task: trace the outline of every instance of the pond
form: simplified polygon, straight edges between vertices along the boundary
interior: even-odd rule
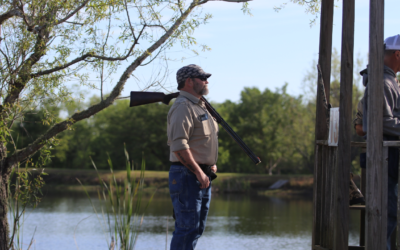
[[[254,195],[213,194],[209,216],[205,233],[199,240],[196,250],[220,249],[224,250],[261,249],[277,250],[285,249],[296,250],[311,249],[312,221],[312,198],[285,198],[258,196]],[[36,209],[29,209],[26,214],[22,232],[24,247],[26,249],[34,233],[34,244],[31,249],[41,250],[54,249],[60,250],[81,249],[85,250],[94,249],[107,249],[107,240],[110,240],[109,232],[102,223],[101,214],[96,215],[88,198],[82,195],[61,194],[57,195],[46,195]],[[172,207],[168,194],[157,194],[146,211],[135,248],[137,250],[161,250],[168,249],[174,227],[174,222],[171,215]],[[356,245],[359,239],[359,212],[351,211],[349,244]],[[95,209],[101,210],[101,203],[93,197]],[[143,200],[146,204],[147,197]]]

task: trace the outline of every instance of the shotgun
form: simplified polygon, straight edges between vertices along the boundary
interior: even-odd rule
[[[178,97],[179,92],[174,93],[166,95],[164,93],[156,92],[140,92],[132,91],[130,95],[130,107],[138,106],[157,102],[161,102],[168,105],[170,101],[174,98]],[[209,112],[216,120],[234,140],[248,156],[256,165],[261,162],[260,158],[255,155],[252,151],[233,130],[218,113],[204,97],[201,97],[201,100],[204,101],[206,107]]]

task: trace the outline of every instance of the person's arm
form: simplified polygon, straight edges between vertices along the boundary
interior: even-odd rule
[[[363,126],[360,124],[356,124],[355,127],[356,133],[358,136],[362,136],[361,137],[366,135],[366,134],[363,130]]]
[[[362,127],[363,119],[363,104],[364,98],[362,98],[359,102],[357,106],[357,111],[356,116],[353,122],[355,130],[356,130],[356,134],[362,137],[363,136],[367,135],[366,134],[363,130],[363,125]]]
[[[200,186],[201,189],[207,188],[210,184],[210,182],[208,176],[204,174],[200,167],[195,161],[191,153],[190,149],[182,149],[184,150],[175,151],[174,153],[179,160],[183,164],[191,171],[195,174],[197,178],[201,185]]]
[[[384,87],[384,91],[383,112],[383,134],[388,135],[396,136],[400,136],[400,122],[399,117],[396,117],[393,112],[394,108],[397,104],[397,99],[395,98],[400,98],[397,94],[394,89],[385,82]]]

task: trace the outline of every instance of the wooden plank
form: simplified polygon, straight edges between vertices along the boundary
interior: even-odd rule
[[[366,250],[386,249],[386,222],[387,218],[383,216],[386,215],[386,203],[382,204],[382,199],[387,199],[387,183],[383,182],[386,175],[387,179],[387,170],[382,167],[383,151],[383,138],[383,124],[382,120],[383,114],[383,43],[384,39],[383,35],[384,27],[384,0],[370,0],[369,60],[369,69],[368,98],[367,102],[368,108],[367,113],[368,117],[367,126],[367,177],[366,232]]]
[[[330,249],[323,247],[319,245],[314,245],[313,250],[330,250]]]
[[[364,211],[363,209],[360,213],[360,237],[359,242],[360,246],[365,246],[365,206],[364,204]],[[361,182],[360,189],[366,200],[366,170],[362,168],[361,171]]]
[[[365,212],[365,205],[352,205],[354,206],[349,206],[349,209],[352,210],[356,210],[363,211],[364,210]]]
[[[381,212],[382,210],[381,224],[382,230],[380,236],[384,241],[384,245],[387,246],[387,221],[388,215],[387,217],[388,203],[388,156],[389,148],[387,147],[383,147],[382,152],[382,167],[381,171],[382,177],[381,189],[382,189],[381,197],[379,197],[381,201]]]
[[[321,8],[320,31],[319,56],[318,63],[320,66],[322,73],[322,79],[324,83],[325,90],[327,101],[329,104],[330,89],[331,65],[332,43],[333,20],[334,4],[334,0],[326,0],[321,2]],[[319,94],[317,94],[316,111],[315,138],[315,140],[328,140],[328,130],[326,120],[326,111],[324,106],[323,97]],[[321,93],[321,88],[319,84],[317,88],[317,93]]]
[[[334,190],[334,178],[332,178],[334,175],[336,159],[335,160],[336,156],[335,152],[337,147],[332,147],[324,146],[326,149],[326,157],[325,176],[324,180],[325,184],[324,197],[325,195],[324,204],[324,219],[325,227],[324,226],[325,233],[325,239],[324,244],[321,244],[321,246],[332,249],[333,245],[333,239],[332,234],[334,226],[335,220],[333,219],[334,215]]]
[[[312,241],[312,245],[319,245],[320,243],[321,234],[321,230],[320,226],[321,224],[320,218],[321,220],[321,194],[320,189],[321,191],[321,158],[322,160],[321,153],[321,147],[323,147],[319,145],[315,145],[315,154],[314,171],[313,194],[313,218]]]
[[[367,146],[366,142],[351,142],[351,146],[354,147],[366,148]]]
[[[319,145],[326,145],[327,146],[328,145],[328,141],[326,140],[316,140],[316,144]]]
[[[320,245],[324,247],[326,247],[327,241],[327,239],[330,235],[328,231],[327,232],[328,226],[328,217],[326,200],[329,199],[326,192],[327,188],[327,178],[331,178],[331,176],[328,176],[327,172],[328,158],[328,152],[327,154],[328,147],[326,146],[322,146],[322,168],[321,166],[322,177],[321,182],[322,180],[322,187],[320,191],[321,192],[321,196],[320,198],[322,206],[321,207],[321,240]]]
[[[383,144],[383,146],[392,147],[400,147],[400,141],[384,141]]]
[[[329,151],[329,160],[330,158],[328,169],[330,178],[329,179],[329,202],[326,203],[329,207],[329,214],[327,214],[329,222],[328,224],[328,228],[329,236],[326,247],[333,249],[334,243],[333,233],[335,225],[336,219],[336,213],[334,208],[335,198],[335,194],[334,192],[336,184],[334,178],[333,178],[337,164],[337,147],[328,147]]]
[[[315,246],[311,249],[316,250],[330,250],[330,249],[323,247],[319,245],[313,245]]]
[[[341,68],[340,90],[339,137],[337,153],[337,164],[335,176],[335,211],[336,217],[334,231],[334,250],[341,250],[348,248],[349,224],[348,225],[349,217],[349,190],[351,158],[351,142],[352,120],[352,100],[353,78],[354,37],[355,9],[355,0],[345,0],[343,4],[342,37]]]
[[[320,35],[319,56],[318,63],[320,66],[322,73],[322,77],[328,102],[329,102],[330,86],[331,62],[332,44],[334,0],[326,0],[321,2]],[[323,209],[323,188],[324,186],[322,181],[323,177],[323,166],[322,161],[323,154],[321,149],[325,146],[316,146],[316,159],[319,160],[315,162],[314,171],[314,208],[313,206],[314,213],[312,246],[320,245],[323,237],[323,232],[322,227],[324,222],[323,220],[324,214],[322,213]],[[328,140],[328,130],[326,120],[326,112],[323,102],[323,97],[317,94],[316,111],[315,136],[315,140]],[[317,93],[321,93],[321,87],[319,84],[317,88]]]

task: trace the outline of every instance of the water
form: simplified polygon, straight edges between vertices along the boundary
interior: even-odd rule
[[[198,243],[196,250],[220,249],[225,250],[262,249],[277,250],[285,249],[296,250],[311,249],[312,219],[312,200],[307,198],[286,199],[282,198],[242,195],[213,195],[206,231]],[[102,227],[87,197],[83,196],[64,195],[46,196],[36,209],[27,211],[22,234],[24,245],[26,249],[36,228],[34,245],[31,249],[41,250],[54,249],[60,250],[81,249],[85,250],[96,249],[107,249],[107,240],[111,239],[107,230]],[[145,215],[136,246],[135,250],[168,250],[173,231],[172,206],[168,195],[160,194],[154,198]],[[350,244],[356,245],[358,241],[359,229],[359,217],[357,211],[352,211],[350,225]],[[94,206],[100,210],[101,205],[94,197]]]

